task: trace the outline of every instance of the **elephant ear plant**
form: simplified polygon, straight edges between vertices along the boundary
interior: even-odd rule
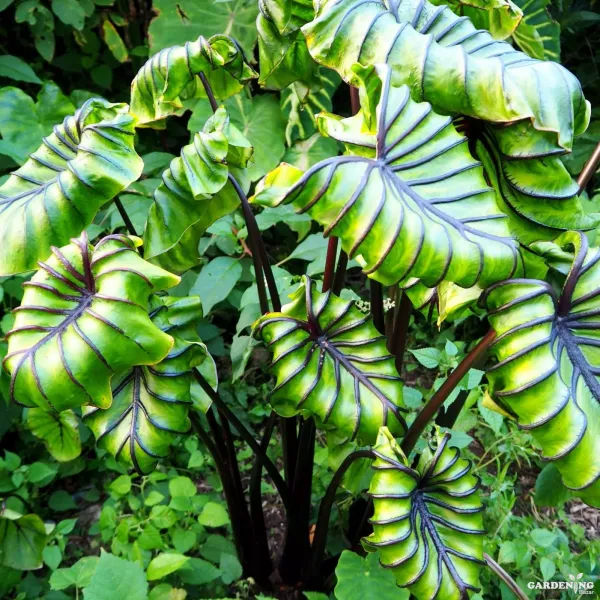
[[[466,398],[460,394],[450,410],[439,410],[472,366],[486,364],[490,406],[534,435],[546,460],[555,462],[566,486],[591,506],[600,507],[600,307],[600,250],[586,234],[600,223],[600,215],[584,209],[580,197],[594,168],[594,158],[576,183],[560,160],[587,126],[591,110],[575,77],[557,63],[536,60],[443,6],[405,0],[260,0],[258,65],[252,66],[237,42],[224,34],[166,49],[149,59],[132,83],[130,105],[90,100],[45,138],[37,152],[0,187],[0,276],[33,271],[10,333],[4,367],[10,376],[10,398],[27,409],[27,422],[59,461],[79,454],[78,418],[90,427],[99,447],[142,476],[154,469],[179,437],[192,430],[212,456],[222,481],[242,571],[267,591],[276,580],[306,590],[326,590],[338,556],[325,560],[330,515],[340,484],[366,496],[354,504],[366,513],[350,535],[355,549],[378,553],[381,563],[418,600],[464,600],[478,590],[480,569],[484,567],[482,504],[476,475],[440,425],[451,427]],[[201,238],[212,224],[241,207],[261,314],[252,330],[271,355],[271,414],[258,441],[221,397],[215,364],[198,334],[203,295],[178,298],[166,292],[203,261]],[[417,414],[408,412],[402,368],[411,312],[423,308],[446,315],[449,292],[461,307],[479,307],[489,322],[489,333],[471,343],[471,351]],[[283,303],[255,215],[286,205],[309,217],[328,240],[323,281],[306,276]],[[259,159],[245,131],[235,125],[226,107],[257,86],[280,92],[290,140],[323,142],[319,158],[257,171]],[[117,196],[140,177],[143,164],[135,149],[137,128],[162,130],[194,104],[210,109],[200,128],[163,173],[142,231],[137,232]],[[319,505],[313,536],[311,493],[317,429],[344,457]],[[35,516],[3,513],[0,520],[0,547],[22,535],[32,548],[18,568],[35,568],[45,535]],[[285,511],[285,541],[279,555],[272,557],[261,498],[263,469],[274,484]],[[86,231],[99,208],[114,201],[129,231],[90,240]],[[370,288],[370,315],[343,294],[348,263],[355,258]],[[234,431],[256,455],[247,490],[243,485],[234,444]],[[347,84],[351,114],[332,115],[332,94],[341,79]],[[356,460],[370,461],[373,476],[367,490],[349,470]],[[283,465],[276,465],[266,453],[274,435],[282,440]]]

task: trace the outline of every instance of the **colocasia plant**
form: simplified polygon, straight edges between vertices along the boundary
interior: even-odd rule
[[[557,62],[538,60],[453,12],[457,6],[396,0],[260,0],[258,62],[245,55],[237,41],[223,34],[164,49],[148,60],[133,81],[129,105],[91,99],[58,126],[0,188],[0,276],[32,271],[10,333],[4,367],[10,376],[10,397],[27,410],[27,423],[60,461],[79,454],[78,419],[90,426],[99,447],[141,475],[152,471],[181,434],[197,435],[215,460],[230,513],[235,544],[244,574],[268,590],[275,580],[307,590],[327,590],[338,557],[326,551],[330,515],[339,485],[363,494],[354,462],[369,461],[373,471],[366,499],[354,501],[363,514],[347,535],[373,553],[418,600],[465,600],[475,591],[484,565],[482,509],[477,478],[442,426],[451,427],[466,399],[461,393],[449,409],[443,405],[473,365],[487,365],[487,405],[532,433],[546,461],[554,461],[565,485],[589,505],[600,508],[600,250],[589,233],[600,224],[600,215],[584,209],[580,198],[594,165],[575,182],[560,159],[587,128],[591,110],[577,79]],[[252,332],[272,357],[271,417],[258,441],[220,395],[216,367],[198,333],[203,297],[174,297],[165,292],[202,261],[202,236],[217,220],[242,207],[260,315]],[[411,312],[422,310],[448,319],[453,307],[472,308],[489,321],[489,332],[480,340],[469,340],[472,350],[412,420],[408,415],[402,369]],[[284,299],[255,217],[283,204],[310,218],[329,240],[322,282],[306,275],[289,297]],[[141,231],[137,231],[117,196],[139,179],[144,164],[136,152],[137,129],[165,130],[196,101],[203,124],[162,175]],[[260,97],[261,88],[278,92],[289,117],[288,140],[317,140],[320,152],[292,165],[257,153],[229,116],[230,97],[242,102],[249,90]],[[33,568],[45,539],[39,518],[3,511],[0,521],[1,542],[25,540],[30,546],[18,568]],[[316,526],[312,529],[311,485],[317,430],[337,449],[339,467],[317,509]],[[279,556],[272,557],[261,498],[263,473],[274,484],[285,512],[286,537]],[[346,267],[355,259],[370,287],[370,315],[344,295]],[[114,201],[129,231],[96,239],[87,230],[98,211]],[[242,483],[233,432],[249,445],[256,456],[247,491]],[[272,435],[280,436],[284,464],[276,465],[266,453]],[[351,112],[330,114],[334,90]]]

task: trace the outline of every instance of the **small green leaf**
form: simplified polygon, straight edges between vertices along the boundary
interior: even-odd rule
[[[114,26],[109,20],[105,20],[102,25],[103,38],[110,51],[118,62],[123,63],[127,61],[129,57],[127,48],[124,43],[120,35]]]
[[[208,502],[204,507],[197,521],[202,525],[215,528],[224,526],[230,522],[229,516],[224,506],[214,502]]]
[[[75,29],[79,30],[83,29],[86,15],[83,8],[78,0],[52,0],[52,9],[55,14],[64,24],[73,26]]]
[[[180,569],[188,562],[189,558],[181,554],[171,553],[159,553],[149,564],[146,573],[149,581],[160,579]]]
[[[93,574],[98,564],[99,558],[94,556],[80,558],[75,564],[68,568],[60,568],[53,572],[50,578],[50,585],[51,589],[57,591],[65,589],[71,586],[82,588],[89,585]]]
[[[213,306],[226,299],[242,275],[242,266],[239,259],[221,256],[214,259],[203,267],[196,281],[190,290],[190,294],[196,294],[200,296],[205,316],[209,313]]]
[[[31,67],[20,58],[10,55],[0,55],[0,77],[4,77],[19,81],[41,84],[42,82],[37,76]]]
[[[178,576],[182,582],[191,585],[202,585],[218,579],[221,574],[221,570],[209,562],[199,558],[191,558],[178,572]]]
[[[499,550],[498,559],[499,564],[508,564],[515,563],[516,558],[516,554],[515,547],[512,541],[504,541],[501,545]]]
[[[148,585],[145,572],[137,562],[131,562],[117,557],[102,550],[97,566],[91,578],[90,584],[84,590],[84,600],[146,600],[148,592]]]
[[[348,550],[343,550],[336,569],[337,583],[335,589],[335,596],[337,600],[408,600],[410,592],[398,588],[392,572],[383,568],[379,563],[379,558],[377,554],[369,554],[364,558]]]
[[[554,576],[556,572],[556,566],[553,561],[546,557],[542,557],[540,561],[540,568],[544,581],[550,581]]]
[[[77,508],[77,506],[74,501],[71,495],[67,492],[63,490],[58,490],[53,492],[48,501],[49,507],[53,510],[60,512],[66,511]]]
[[[229,554],[223,554],[220,561],[221,579],[226,585],[230,585],[234,581],[240,578],[243,572],[242,566],[236,556]]]
[[[533,542],[537,545],[543,548],[548,548],[553,545],[557,538],[557,534],[553,532],[546,529],[536,528],[531,531],[530,535]]]
[[[58,470],[57,466],[41,462],[35,462],[29,467],[28,474],[28,480],[32,483],[36,483],[40,488],[50,483],[55,476]]]
[[[429,348],[426,348],[414,350],[409,350],[418,361],[421,364],[425,367],[431,369],[436,368],[439,364],[441,358],[441,354],[439,350],[430,346]]]
[[[172,534],[172,542],[174,547],[176,551],[182,554],[189,551],[196,545],[197,537],[195,532],[190,530],[185,530],[178,528]]]
[[[42,553],[43,558],[43,562],[53,571],[57,569],[61,562],[63,557],[61,551],[59,547],[55,545],[45,547]]]
[[[144,500],[144,504],[151,507],[158,504],[164,500],[165,496],[157,490],[152,490]]]
[[[169,492],[172,497],[182,496],[185,497],[191,497],[197,495],[197,490],[196,486],[193,481],[189,478],[184,476],[179,476],[174,478],[169,481]]]
[[[127,475],[121,475],[114,480],[109,486],[111,492],[118,496],[125,496],[130,492],[132,484],[131,478]]]

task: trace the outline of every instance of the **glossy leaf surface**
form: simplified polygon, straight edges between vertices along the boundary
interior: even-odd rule
[[[0,187],[0,276],[35,269],[37,261],[47,258],[51,245],[63,245],[89,225],[99,208],[125,188],[141,174],[143,163],[134,150],[134,130],[133,121],[124,104],[111,104],[103,100],[89,100],[72,116],[66,118],[31,156],[29,160]]]
[[[371,321],[350,302],[341,299],[329,292],[323,294],[315,290],[310,278],[305,277],[303,283],[293,295],[291,303],[284,306],[281,313],[268,313],[256,322],[255,330],[273,353],[272,371],[278,379],[270,399],[275,410],[283,416],[292,416],[304,411],[314,416],[325,426],[332,426],[353,439],[357,438],[366,444],[375,442],[379,426],[386,425],[397,434],[404,434],[406,427],[403,417],[402,385],[394,364],[394,358],[387,351],[384,337],[377,332]]]
[[[530,431],[542,448],[544,460],[555,461],[565,484],[591,505],[600,507],[600,363],[598,349],[600,345],[600,248],[589,246],[584,234],[568,232],[556,239],[557,250],[574,250],[574,255],[560,295],[544,280],[516,280],[498,283],[487,290],[482,300],[489,313],[489,319],[498,336],[490,351],[498,362],[487,371],[491,394],[500,408],[517,419],[519,426]]]
[[[51,257],[45,262],[40,262],[40,269],[29,282],[24,283],[25,291],[21,306],[17,308],[14,327],[7,335],[9,343],[8,352],[3,364],[10,375],[10,398],[24,406],[60,411],[86,404],[106,408],[111,404],[110,380],[114,374],[133,365],[154,364],[166,356],[174,341],[150,321],[146,312],[150,293],[178,284],[179,278],[143,260],[138,254],[133,239],[120,235],[107,236],[94,247],[90,245],[85,234],[60,249],[53,247]]]
[[[179,113],[183,108],[183,101],[207,97],[198,74],[203,73],[209,82],[216,96],[222,100],[242,90],[242,86],[257,75],[246,62],[242,50],[233,39],[223,35],[216,35],[207,40],[201,36],[194,42],[186,42],[184,46],[173,46],[162,50],[149,59],[136,76],[132,84],[131,111],[137,121],[136,125],[164,128],[166,117]]]
[[[478,492],[479,479],[470,473],[471,463],[461,457],[458,449],[449,446],[450,436],[438,434],[434,445],[425,449],[416,469],[409,468],[407,459],[389,431],[382,427],[374,450],[377,457],[371,465],[375,471],[368,493],[373,497],[374,514],[371,520],[375,532],[364,540],[366,549],[378,550],[384,566],[392,569],[400,586],[407,587],[418,600],[463,600],[469,591],[477,591],[480,567],[483,563],[483,540],[482,505]]]
[[[298,179],[285,194],[285,202],[292,202],[297,211],[306,212],[325,228],[325,234],[338,236],[350,258],[356,256],[367,275],[387,285],[417,278],[431,288],[444,279],[468,288],[480,282],[484,285],[513,275],[520,267],[520,258],[514,241],[510,236],[505,215],[498,209],[494,192],[487,186],[481,165],[471,157],[464,137],[457,133],[450,118],[437,115],[428,103],[416,103],[410,99],[408,87],[392,87],[390,70],[381,66],[383,85],[376,113],[376,136],[366,132],[362,116],[341,120],[335,116],[321,117],[321,131],[344,143],[352,155],[330,158],[317,164],[299,178],[292,172],[286,184]],[[256,202],[270,193],[265,182],[264,191],[257,195]]]
[[[229,178],[230,167],[239,176],[244,174],[239,167],[245,167],[252,153],[252,146],[229,121],[229,117],[222,107],[214,116],[209,118],[203,130],[195,135],[192,143],[182,149],[180,156],[172,160],[169,169],[163,173],[162,180],[154,194],[154,203],[150,209],[145,231],[146,258],[163,267],[179,274],[199,263],[198,243],[208,227],[221,217],[231,213],[239,204],[239,198]]]
[[[372,0],[327,0],[320,3],[315,20],[302,27],[310,52],[317,61],[336,70],[348,81],[354,80],[352,67],[357,61],[364,65],[388,64],[393,71],[395,85],[408,84],[415,100],[426,100],[442,113],[458,113],[497,123],[512,123],[529,120],[535,129],[544,133],[547,143],[557,150],[571,150],[574,136],[584,132],[589,120],[590,106],[584,98],[578,80],[557,63],[537,61],[516,50],[508,43],[494,40],[489,32],[476,29],[468,18],[458,17],[446,6],[437,7],[426,1],[416,3],[408,0]]]
[[[136,366],[115,378],[112,389],[113,403],[108,409],[94,408],[86,410],[84,418],[96,437],[98,446],[108,451],[124,465],[134,467],[139,474],[148,473],[154,468],[158,460],[168,455],[172,444],[178,435],[188,431],[190,424],[187,414],[190,406],[194,403],[194,381],[190,371],[201,364],[208,355],[196,332],[196,324],[202,316],[201,302],[199,298],[154,297],[151,302],[150,315],[154,324],[174,338],[175,343],[167,356],[158,364],[146,366]]]

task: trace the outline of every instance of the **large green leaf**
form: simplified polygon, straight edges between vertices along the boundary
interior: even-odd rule
[[[511,276],[520,269],[520,256],[506,224],[506,217],[497,206],[494,192],[487,186],[481,165],[471,157],[464,137],[457,133],[450,118],[438,116],[428,104],[411,101],[408,86],[392,87],[389,68],[381,66],[383,84],[377,109],[376,135],[366,131],[363,115],[341,120],[334,116],[320,116],[321,131],[344,143],[355,154],[327,159],[311,168],[290,187],[284,199],[326,227],[325,234],[338,236],[350,257],[356,256],[367,275],[387,285],[410,283],[413,277],[432,288],[444,279],[466,287],[488,284]],[[276,203],[283,198],[266,186],[254,199],[258,202]],[[289,173],[292,168],[282,167],[281,173]]]
[[[200,35],[209,36],[224,33],[231,36],[241,45],[247,55],[251,56],[256,40],[255,22],[258,12],[257,0],[178,0],[176,4],[169,0],[153,0],[152,5],[153,11],[158,15],[152,21],[148,32],[150,47],[152,53],[183,42],[196,40]]]
[[[468,18],[458,17],[446,6],[435,7],[426,0],[422,2],[374,0],[325,0],[319,4],[316,18],[302,28],[311,54],[318,62],[335,69],[348,81],[354,81],[353,65],[358,62],[364,65],[388,64],[393,72],[394,84],[408,84],[415,100],[426,100],[438,111],[446,114],[457,113],[496,123],[508,124],[528,120],[549,146],[560,151],[571,151],[574,136],[583,133],[589,121],[590,105],[584,98],[578,80],[558,63],[537,61],[514,49],[508,43],[494,40],[489,32],[476,29]]]
[[[73,235],[77,235],[90,224],[98,209],[141,175],[143,164],[134,149],[134,132],[133,121],[124,104],[111,104],[103,100],[89,100],[72,116],[66,118],[31,156],[29,160],[0,187],[0,237],[2,244],[0,251],[0,275],[11,274],[34,269],[38,260],[47,258],[51,245],[65,245]]]
[[[203,315],[199,297],[178,298],[172,297],[155,298],[151,302],[150,315],[154,324],[174,338],[175,344],[169,353],[160,363],[149,366],[136,366],[116,377],[112,387],[113,403],[108,409],[94,408],[85,409],[84,420],[96,435],[98,446],[109,452],[125,465],[134,467],[140,474],[148,473],[154,468],[158,460],[168,455],[171,445],[178,435],[186,432],[190,426],[188,411],[193,402],[193,379],[191,371],[202,363],[207,356],[206,347],[201,342],[196,331],[196,325]]]
[[[320,424],[333,426],[342,432],[367,444],[375,441],[379,427],[386,424],[395,433],[403,434],[407,428],[401,413],[404,409],[402,401],[402,385],[394,364],[394,360],[387,350],[384,336],[379,335],[371,321],[350,302],[343,300],[329,292],[323,294],[315,290],[310,279],[305,277],[303,283],[291,297],[291,302],[284,306],[281,313],[269,313],[256,322],[255,329],[273,352],[272,369],[278,380],[270,399],[272,406],[279,414],[288,417],[304,411],[318,418]]]
[[[266,89],[280,90],[294,82],[300,81],[309,87],[317,83],[317,72],[318,66],[309,54],[305,39],[299,30],[283,36],[278,30],[275,24],[260,14],[257,19],[258,42],[260,63],[260,73],[259,84]]]
[[[560,297],[546,281],[519,279],[498,283],[487,290],[482,300],[489,313],[489,319],[498,336],[490,351],[498,362],[487,371],[491,394],[499,407],[517,419],[519,426],[530,431],[543,449],[543,459],[554,461],[562,475],[565,485],[578,493],[583,500],[600,508],[600,357],[598,349],[600,345],[600,248],[588,246],[587,238],[581,233],[568,232],[561,235],[551,247],[551,257],[568,258],[562,250],[575,250]]]
[[[74,113],[76,108],[70,100],[63,94],[58,86],[51,82],[45,82],[38,93],[35,101],[21,90],[14,87],[5,87],[0,89],[0,134],[2,138],[0,142],[0,154],[8,155],[19,165],[24,163],[32,152],[38,148],[41,139],[51,133],[54,125],[62,122],[64,118]]]
[[[114,374],[135,365],[155,364],[166,356],[173,345],[173,339],[153,324],[146,313],[150,293],[178,284],[179,278],[143,260],[136,251],[135,242],[126,236],[116,235],[107,236],[92,248],[85,234],[60,249],[53,247],[51,257],[45,262],[40,262],[40,269],[29,282],[24,283],[25,291],[21,306],[17,308],[14,327],[7,335],[9,342],[8,353],[3,363],[11,376],[10,397],[24,406],[60,411],[86,404],[106,408],[111,404],[110,380]]]
[[[37,569],[42,566],[42,552],[46,543],[47,536],[44,524],[40,517],[34,514],[22,515],[4,507],[0,512],[0,565],[20,570],[28,570]]]
[[[163,173],[162,181],[154,193],[154,203],[150,209],[144,234],[146,258],[157,264],[174,272],[181,273],[199,263],[198,243],[208,227],[218,219],[232,212],[239,205],[239,198],[229,176],[230,168],[243,183],[245,167],[253,151],[249,143],[229,121],[229,117],[222,106],[214,116],[209,118],[202,131],[195,135],[192,143],[182,149],[181,156],[172,160],[169,169]]]
[[[371,522],[375,532],[364,540],[367,549],[378,549],[382,565],[392,569],[400,586],[407,587],[418,600],[462,600],[468,597],[468,591],[477,591],[480,567],[483,563],[483,541],[482,504],[477,490],[479,481],[471,472],[471,462],[460,457],[459,449],[449,446],[450,436],[438,434],[434,445],[428,446],[422,454],[416,469],[410,468],[407,459],[393,437],[386,428],[382,428],[374,450],[377,457],[372,465],[375,472],[368,492],[373,499],[374,513]]]
[[[136,126],[164,128],[166,117],[181,113],[184,107],[183,101],[207,97],[199,75],[201,72],[205,75],[216,97],[224,99],[239,92],[248,81],[257,75],[246,62],[242,51],[234,40],[224,35],[215,35],[207,41],[203,36],[194,42],[188,42],[183,46],[175,46],[164,49],[149,59],[136,76],[132,84],[131,103],[131,112],[137,120]]]

